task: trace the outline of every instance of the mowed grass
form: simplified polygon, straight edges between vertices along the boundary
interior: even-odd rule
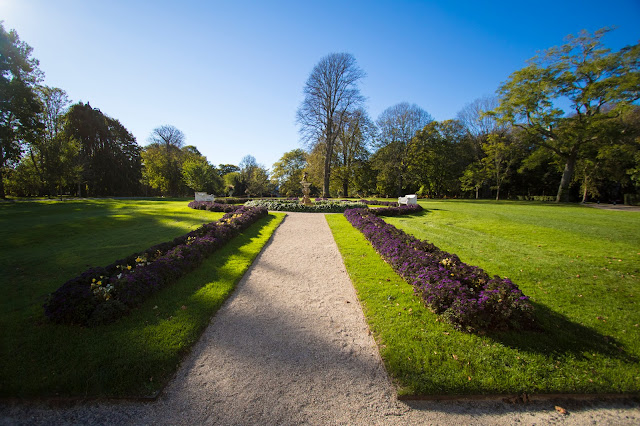
[[[640,382],[640,214],[635,212],[606,211],[580,206],[535,203],[495,202],[453,200],[420,202],[426,211],[417,215],[384,219],[405,231],[459,256],[465,262],[483,267],[490,273],[511,278],[533,301],[542,332],[495,333],[480,335],[458,332],[425,309],[409,285],[397,276],[344,217],[336,215],[328,218],[388,370],[397,384],[399,395],[554,393],[639,393]]]
[[[92,266],[107,265],[115,260],[186,233],[206,223],[219,219],[223,214],[189,209],[185,201],[91,200],[87,201],[0,203],[0,291],[2,295],[0,299],[0,397],[97,396],[149,396],[158,391],[174,373],[182,357],[199,337],[213,315],[230,293],[285,215],[271,214],[254,225],[206,260],[201,267],[157,293],[129,315],[110,325],[91,328],[50,324],[44,316],[42,306],[48,295],[66,281]]]

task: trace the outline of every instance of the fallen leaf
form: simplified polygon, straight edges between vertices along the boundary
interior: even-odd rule
[[[151,309],[155,309],[153,310],[158,309],[158,307],[157,305],[155,306]]]
[[[555,406],[555,410],[558,412],[563,415],[567,415],[567,410],[559,406]]]
[[[458,356],[454,354],[452,354],[452,356],[454,360],[458,360]]]
[[[443,332],[443,334],[447,335],[451,335],[450,334],[449,332]]]
[[[182,310],[186,310],[187,308],[187,306],[183,305],[181,307]]]

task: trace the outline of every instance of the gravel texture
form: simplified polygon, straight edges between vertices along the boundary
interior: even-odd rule
[[[546,399],[523,404],[491,400],[461,401],[398,401],[364,319],[361,308],[323,214],[289,213],[270,241],[241,281],[236,291],[214,318],[200,340],[182,363],[175,377],[155,402],[110,401],[58,402],[0,402],[0,424],[222,424],[226,425],[279,424],[535,424],[640,424],[639,402],[627,399],[592,401]],[[558,412],[556,404],[567,410],[565,414]]]

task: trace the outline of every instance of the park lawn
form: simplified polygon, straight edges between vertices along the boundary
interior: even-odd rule
[[[361,234],[340,215],[327,216],[388,370],[397,386],[400,396],[426,395],[595,393],[637,393],[640,389],[640,228],[640,214],[633,212],[607,211],[581,206],[529,203],[450,200],[419,202],[427,210],[419,215],[385,218],[387,222],[458,256],[467,263],[480,266],[490,273],[511,278],[533,301],[542,332],[506,332],[481,335],[459,332],[423,307],[413,291],[375,252]]]
[[[283,218],[284,214],[272,214],[262,219],[216,252],[198,268],[157,293],[127,316],[113,324],[91,328],[51,324],[44,316],[42,306],[48,295],[66,281],[92,266],[104,266],[115,260],[186,233],[202,225],[219,219],[224,214],[189,209],[184,201],[107,200],[57,201],[6,203],[0,204],[0,288],[2,294],[0,316],[0,396],[15,397],[87,396],[92,397],[147,396],[156,394],[176,370],[182,357],[197,340],[212,316],[226,299]]]

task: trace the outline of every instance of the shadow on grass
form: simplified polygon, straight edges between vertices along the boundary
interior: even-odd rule
[[[620,360],[627,363],[638,363],[639,359],[634,355],[627,353],[621,343],[613,337],[604,335],[591,328],[574,322],[565,316],[552,310],[544,305],[532,301],[535,311],[535,316],[541,329],[540,331],[490,333],[489,337],[509,347],[524,351],[546,355],[572,354],[577,359],[590,359],[597,354]]]

